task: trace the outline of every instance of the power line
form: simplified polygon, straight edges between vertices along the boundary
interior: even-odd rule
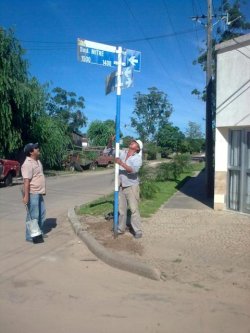
[[[200,53],[202,49],[201,45],[200,47],[200,42],[198,36],[197,21],[195,21],[195,35],[197,43],[198,52]],[[192,0],[192,4],[193,12],[194,17],[197,17],[197,12],[198,14],[197,8],[195,4],[195,2],[196,1]]]
[[[46,41],[40,41],[36,40],[32,41],[28,40],[20,40],[20,42],[25,43],[41,44],[41,47],[33,48],[31,48],[35,46],[31,46],[28,50],[43,50],[47,51],[60,50],[71,50],[75,49],[76,42],[62,42],[56,41],[58,42]],[[137,42],[154,40],[158,39],[162,39],[172,37],[179,35],[189,34],[190,33],[195,33],[194,29],[187,29],[189,30],[178,31],[174,33],[165,34],[147,37],[134,39],[120,40],[114,40],[104,41],[104,43],[122,44],[129,43],[133,43]],[[63,47],[63,45],[68,45],[69,47]],[[202,27],[201,29],[197,29],[199,30],[203,30]],[[70,46],[72,45],[72,49]],[[50,45],[45,45],[48,44]]]
[[[131,8],[126,0],[123,0],[128,9],[130,13],[144,37],[144,41],[145,39],[148,43],[151,49],[154,54],[156,59],[157,59],[164,71],[172,82],[176,89],[176,90],[181,97],[186,103],[186,99],[183,95],[180,89],[173,78],[172,77],[166,68],[159,56],[155,51],[152,45],[149,40],[146,39],[145,36],[144,32],[134,14]]]
[[[180,53],[184,61],[185,66],[188,74],[193,81],[193,76],[190,71],[188,65],[187,60],[183,51],[179,40],[176,34],[175,33],[175,29],[170,15],[169,12],[167,4],[165,0],[163,0],[163,4],[165,7],[169,22],[171,26],[173,32],[176,39],[179,50]]]

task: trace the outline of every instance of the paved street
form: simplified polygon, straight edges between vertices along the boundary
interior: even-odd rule
[[[66,217],[67,207],[89,201],[113,189],[113,170],[101,172],[85,173],[74,176],[48,178],[48,194],[46,198],[48,213],[48,237],[43,244],[34,245],[24,241],[24,210],[22,206],[18,186],[0,189],[1,252],[0,257],[1,262],[0,271],[1,275],[0,286],[0,310],[1,332],[10,333],[47,332],[74,333],[78,332],[99,333],[127,332],[174,333],[186,332],[191,333],[249,333],[250,315],[245,309],[249,301],[248,289],[242,290],[242,298],[237,300],[238,291],[234,288],[225,295],[218,287],[203,288],[197,283],[186,283],[174,278],[163,281],[154,281],[110,267],[98,260],[74,234]],[[166,208],[163,212],[167,224],[169,212]],[[163,251],[169,251],[167,243]]]

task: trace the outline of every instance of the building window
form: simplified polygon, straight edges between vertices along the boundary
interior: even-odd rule
[[[246,151],[247,149],[246,158],[246,210],[249,211],[250,211],[250,131],[248,131],[246,137]]]
[[[228,203],[229,209],[235,210],[237,211],[239,210],[240,192],[240,180],[241,172],[240,174],[241,154],[241,131],[239,130],[233,130],[231,131],[230,132],[230,140],[229,163],[229,198]]]
[[[240,185],[240,172],[238,171],[233,170],[229,170],[229,209],[230,209],[238,211],[239,209],[239,203]]]
[[[240,130],[230,130],[229,135],[229,150],[228,173],[228,194],[227,207],[232,210],[245,212],[250,213],[250,129],[242,129]]]
[[[231,137],[230,148],[231,146],[230,153],[230,166],[233,167],[240,167],[241,149],[241,131],[239,130],[233,130],[235,131],[231,131]]]

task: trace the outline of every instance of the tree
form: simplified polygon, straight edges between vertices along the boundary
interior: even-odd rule
[[[168,123],[168,120],[173,110],[172,106],[169,102],[167,96],[164,92],[160,91],[155,87],[151,87],[153,88],[148,88],[149,92],[148,94],[144,94],[137,92],[134,98],[135,102],[135,108],[133,112],[133,117],[131,117],[131,126],[135,128],[138,133],[140,138],[144,143],[156,140],[156,134],[160,126],[165,123]]]
[[[27,61],[23,59],[24,51],[11,30],[5,30],[0,28],[0,106],[0,154],[3,156],[7,156],[12,152],[22,146],[24,141],[29,137],[30,129],[35,119],[35,115],[40,113],[43,107],[44,96],[43,91],[35,78],[29,79],[28,74],[28,65]]]
[[[163,124],[159,129],[158,133],[157,134],[157,145],[161,147],[163,152],[167,153],[166,154],[174,152],[181,152],[181,150],[182,144],[185,138],[185,136],[178,127],[174,126],[170,123],[166,123],[168,124]]]
[[[187,146],[186,147],[190,153],[204,151],[205,146],[205,142],[204,135],[201,130],[201,126],[198,124],[194,122],[190,121],[186,130],[185,134],[186,140],[185,138],[186,144],[183,146]]]
[[[122,147],[128,147],[130,143],[134,138],[130,136],[127,136],[123,137],[123,142]]]
[[[33,142],[39,142],[41,153],[41,157],[43,161],[45,167],[52,168],[61,168],[63,159],[68,146],[70,142],[70,138],[67,134],[67,128],[65,124],[59,119],[54,119],[44,112],[43,114],[39,116],[32,129],[32,133],[31,133]]]
[[[69,138],[66,125],[58,118],[49,116],[46,112],[46,102],[47,94],[44,86],[40,85],[36,78],[30,78],[28,74],[28,62],[23,59],[24,51],[11,30],[6,31],[0,28],[0,130],[0,155],[4,157],[21,158],[20,153],[24,145],[29,142],[39,142],[41,148],[43,161],[46,167],[60,167],[61,163],[62,157],[69,142]]]
[[[61,119],[67,125],[69,133],[70,132],[74,131],[79,132],[81,127],[86,126],[87,119],[82,110],[85,107],[84,102],[84,98],[81,96],[77,97],[76,93],[72,92],[68,92],[60,87],[55,87],[52,91],[48,96],[47,109],[50,116]]]
[[[188,123],[188,127],[186,128],[185,135],[187,138],[194,139],[199,139],[204,138],[204,135],[201,130],[201,126],[198,123],[190,121]]]
[[[101,120],[96,120],[91,123],[87,132],[87,135],[90,140],[91,144],[95,146],[105,146],[108,144],[109,140],[115,133],[115,123],[113,120],[99,121]]]

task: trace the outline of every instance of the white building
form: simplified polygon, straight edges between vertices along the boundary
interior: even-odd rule
[[[250,34],[248,34],[216,45],[217,58],[216,117],[215,154],[215,180],[214,203],[214,209],[218,210],[227,209],[246,213],[250,214]]]

